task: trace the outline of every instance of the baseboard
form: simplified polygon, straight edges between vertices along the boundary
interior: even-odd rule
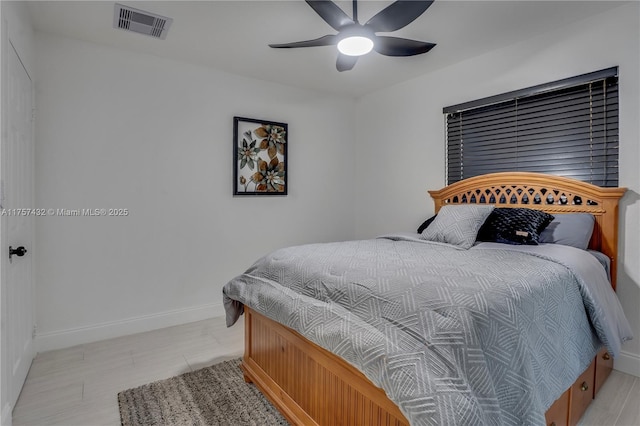
[[[168,327],[174,326],[221,316],[221,312],[224,312],[222,304],[216,303],[183,309],[163,312],[83,327],[43,333],[36,333],[35,339],[36,351],[41,352],[65,348],[87,343]]]
[[[640,355],[631,353],[629,352],[621,351],[620,355],[614,361],[614,369],[640,378]]]
[[[12,408],[10,404],[7,404],[2,408],[0,422],[0,426],[11,426],[12,424]]]
[[[217,303],[194,307],[131,318],[89,326],[44,333],[37,333],[34,340],[36,352],[42,352],[70,347],[86,343],[169,327],[221,316],[224,308],[221,304]],[[623,351],[615,360],[614,369],[640,378],[640,355]],[[0,426],[10,425],[11,415],[11,410],[6,414],[7,407],[3,407]],[[9,423],[7,423],[5,416],[8,416]]]

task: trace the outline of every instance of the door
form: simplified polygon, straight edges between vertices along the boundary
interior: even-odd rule
[[[33,339],[34,309],[32,281],[32,249],[34,213],[28,209],[33,209],[33,113],[32,82],[16,51],[9,40],[5,45],[5,78],[3,90],[3,134],[1,157],[2,196],[0,198],[2,204],[0,241],[2,245],[0,249],[2,273],[0,298],[2,303],[1,310],[1,356],[2,406],[3,414],[14,407],[35,354]]]

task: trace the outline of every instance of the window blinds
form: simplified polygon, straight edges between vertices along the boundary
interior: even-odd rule
[[[607,187],[618,187],[618,96],[617,67],[445,108],[447,136],[447,178],[448,184],[470,177],[492,172],[507,171],[526,171],[546,173],[568,177]]]

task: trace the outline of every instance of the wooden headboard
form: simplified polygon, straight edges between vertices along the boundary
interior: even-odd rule
[[[462,180],[437,191],[428,191],[434,200],[436,213],[443,205],[462,204],[493,204],[497,207],[522,207],[546,211],[554,215],[558,214],[579,212],[590,213],[595,217],[594,229],[589,248],[605,253],[611,260],[611,286],[616,289],[618,238],[618,201],[624,194],[627,188],[604,188],[573,179],[544,174],[527,172],[502,172],[483,175]]]

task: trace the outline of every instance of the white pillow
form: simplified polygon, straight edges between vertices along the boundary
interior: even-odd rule
[[[426,240],[451,244],[467,249],[473,246],[480,228],[493,210],[495,206],[491,205],[462,204],[464,205],[448,205],[441,208],[433,222],[422,232],[421,238]]]

